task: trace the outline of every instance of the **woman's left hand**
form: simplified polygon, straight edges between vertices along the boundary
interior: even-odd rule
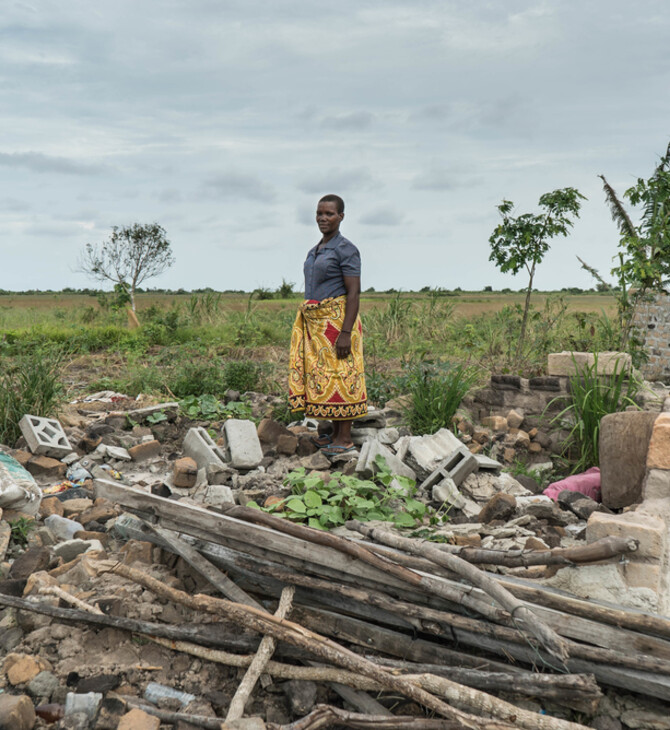
[[[351,351],[351,333],[347,332],[340,332],[335,346],[338,359],[345,359],[350,355]]]

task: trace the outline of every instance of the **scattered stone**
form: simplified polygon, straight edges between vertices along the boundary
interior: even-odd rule
[[[44,520],[44,523],[49,529],[56,539],[63,540],[72,539],[75,533],[84,529],[83,525],[80,522],[63,517],[56,514],[52,514]]]
[[[280,435],[277,441],[276,448],[277,453],[290,456],[296,453],[299,443],[298,437],[293,434],[289,433]]]
[[[299,464],[308,470],[316,470],[318,471],[330,469],[330,461],[320,450],[313,454],[302,458],[301,458]]]
[[[259,440],[264,443],[275,447],[280,437],[284,435],[294,435],[284,424],[269,418],[265,418],[259,423],[257,431]]]
[[[157,717],[150,715],[142,710],[135,708],[129,712],[122,716],[116,730],[158,730],[160,726],[160,721]]]
[[[599,511],[600,506],[597,502],[585,496],[584,498],[576,500],[570,505],[570,510],[581,520],[587,521],[593,512]]]
[[[51,560],[51,552],[49,547],[32,547],[20,554],[14,561],[9,572],[9,577],[13,579],[24,580],[28,578],[31,574],[47,569]]]
[[[431,495],[433,502],[443,505],[444,504],[460,510],[468,518],[476,517],[480,511],[480,507],[472,500],[461,494],[452,479],[446,478],[439,483],[433,486]]]
[[[542,486],[538,483],[536,479],[528,475],[522,474],[516,474],[515,478],[522,486],[533,494],[537,495],[542,492]]]
[[[133,461],[140,462],[159,457],[162,449],[159,441],[153,438],[152,440],[143,442],[129,448],[127,452]]]
[[[213,506],[218,506],[225,503],[228,504],[235,504],[235,500],[232,489],[228,486],[224,485],[210,484],[207,488],[204,497],[204,503]]]
[[[64,477],[67,470],[67,465],[56,459],[46,456],[38,455],[32,457],[26,466],[27,471],[34,476],[52,479],[59,479]]]
[[[89,551],[104,551],[104,546],[97,540],[91,540],[73,539],[60,542],[53,547],[54,554],[63,559],[64,563],[69,563],[79,555]]]
[[[35,725],[36,717],[33,704],[29,697],[25,695],[18,695],[0,694],[0,727],[4,730],[32,730]]]
[[[390,427],[379,430],[377,434],[377,438],[382,444],[387,445],[391,445],[395,443],[400,437],[400,433],[398,429],[394,427]]]
[[[313,709],[317,699],[317,684],[311,681],[297,680],[289,680],[282,685],[282,688],[286,694],[293,714],[298,717],[303,717],[309,713]]]
[[[39,511],[40,517],[45,518],[53,514],[56,514],[60,516],[64,516],[64,511],[63,502],[56,497],[47,497],[42,500]]]
[[[297,436],[299,440],[296,454],[301,457],[308,456],[317,452],[319,447],[312,442],[313,435],[312,431],[307,433],[301,433]]]
[[[513,515],[516,509],[516,500],[514,496],[503,493],[498,493],[491,498],[480,512],[477,519],[482,523],[487,524],[495,520],[500,520],[505,521]]]
[[[124,564],[131,565],[135,562],[139,562],[151,565],[153,561],[153,543],[131,539],[126,542],[119,551],[124,554]]]
[[[506,432],[509,426],[506,418],[499,416],[490,416],[482,419],[482,426],[489,428],[494,431],[501,432]]]
[[[51,665],[42,657],[34,657],[26,654],[12,653],[5,658],[3,665],[3,670],[10,684],[14,686],[27,683],[37,676],[40,672],[52,669]]]
[[[477,427],[473,429],[472,437],[473,441],[479,444],[484,445],[488,443],[491,439],[490,433],[487,428]]]
[[[70,518],[79,514],[92,507],[94,501],[89,498],[77,498],[75,499],[67,500],[62,503],[63,505],[64,516]]]
[[[43,698],[50,699],[54,691],[60,686],[60,682],[57,676],[52,671],[41,671],[28,683],[27,688],[30,695],[38,700]]]
[[[198,476],[198,466],[196,462],[193,458],[187,456],[179,459],[175,460],[173,468],[173,485],[179,488],[191,488],[195,486]]]
[[[515,429],[519,429],[523,423],[524,419],[524,414],[520,411],[512,409],[508,413],[506,417],[507,423],[509,427]]]
[[[113,503],[102,497],[95,499],[92,506],[79,515],[79,522],[86,526],[91,522],[95,522],[103,524],[115,517],[118,513],[118,509]]]

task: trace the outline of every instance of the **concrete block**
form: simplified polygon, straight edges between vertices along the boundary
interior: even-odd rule
[[[191,457],[195,460],[199,468],[207,468],[208,465],[213,464],[219,465],[224,468],[226,459],[224,452],[215,443],[204,428],[200,427],[190,428],[184,439],[183,448],[184,455]]]
[[[655,420],[647,454],[647,468],[652,469],[663,469],[670,470],[670,413],[661,413]]]
[[[437,469],[442,461],[464,445],[449,429],[444,428],[432,435],[410,437],[408,452],[404,460],[416,473],[418,480],[423,481]]]
[[[658,414],[641,411],[608,414],[601,419],[599,442],[602,500],[604,505],[612,509],[619,509],[640,501],[642,486],[645,477],[648,451]]]
[[[432,487],[432,501],[440,504],[455,508],[463,512],[465,516],[469,519],[476,517],[480,511],[480,506],[459,492],[458,488],[450,478],[447,478]]]
[[[256,468],[263,459],[263,453],[255,425],[251,420],[230,419],[224,422],[223,433],[225,448],[226,460],[234,469],[248,470]]]
[[[24,415],[19,422],[19,426],[31,452],[35,454],[56,457],[64,456],[72,452],[72,448],[62,427],[58,420],[29,415]]]
[[[422,486],[425,489],[429,489],[435,484],[447,478],[451,479],[457,487],[472,473],[477,470],[477,462],[474,456],[465,445],[460,445],[445,459],[440,462],[435,470],[423,481]]]
[[[666,527],[663,519],[634,511],[620,514],[609,514],[598,512],[593,513],[587,522],[586,537],[588,544],[600,539],[609,536],[632,538],[639,542],[638,550],[634,554],[636,558],[654,560],[662,560],[665,554],[666,546]]]
[[[548,364],[547,371],[549,376],[574,376],[577,371],[594,364],[595,360],[594,354],[589,352],[576,352],[564,351],[559,353],[552,353],[548,355]],[[630,354],[619,352],[598,352],[597,357],[597,375],[610,375],[625,369],[631,369],[632,363]]]
[[[356,473],[363,478],[369,478],[378,472],[378,468],[375,462],[378,455],[385,459],[390,471],[395,475],[402,476],[415,480],[416,476],[415,472],[387,447],[376,440],[371,440],[364,443],[361,449],[360,454],[356,468]]]

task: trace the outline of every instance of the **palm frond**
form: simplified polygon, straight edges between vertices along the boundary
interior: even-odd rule
[[[622,235],[628,236],[632,238],[638,238],[637,232],[633,223],[619,198],[614,190],[607,181],[604,175],[599,175],[603,182],[604,189],[607,203],[611,213],[612,218],[617,225]]]
[[[612,285],[605,281],[599,273],[598,270],[588,264],[582,259],[578,256],[577,256],[582,268],[586,270],[596,281],[609,289],[612,289]]]

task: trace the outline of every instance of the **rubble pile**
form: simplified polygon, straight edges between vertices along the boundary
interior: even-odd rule
[[[613,512],[586,483],[559,485],[548,495],[532,477],[515,478],[501,469],[523,450],[542,455],[537,429],[522,430],[524,413],[514,409],[474,427],[461,417],[455,434],[446,428],[427,436],[412,436],[401,424],[397,404],[370,411],[352,430],[357,450],[329,459],[312,442],[319,424],[307,421],[287,426],[264,416],[273,401],[259,394],[251,397],[258,422],[232,418],[219,423],[191,421],[171,402],[142,407],[118,394],[102,392],[67,408],[56,421],[27,414],[21,422],[22,441],[0,453],[0,727],[15,730],[38,728],[259,728],[303,730],[319,727],[439,728],[472,727],[576,730],[587,717],[598,727],[665,727],[661,703],[670,701],[670,619],[568,595],[550,587],[563,573],[585,571],[634,556],[640,542],[626,535],[589,534],[589,525]],[[275,502],[290,495],[283,478],[298,467],[328,480],[335,473],[371,480],[382,463],[396,476],[417,481],[416,498],[432,509],[413,532],[395,530],[389,523],[352,521],[330,533],[314,530],[248,506]],[[547,461],[534,464],[535,475],[552,467]],[[450,519],[431,525],[429,516],[446,514]],[[428,711],[436,719],[416,721]]]

